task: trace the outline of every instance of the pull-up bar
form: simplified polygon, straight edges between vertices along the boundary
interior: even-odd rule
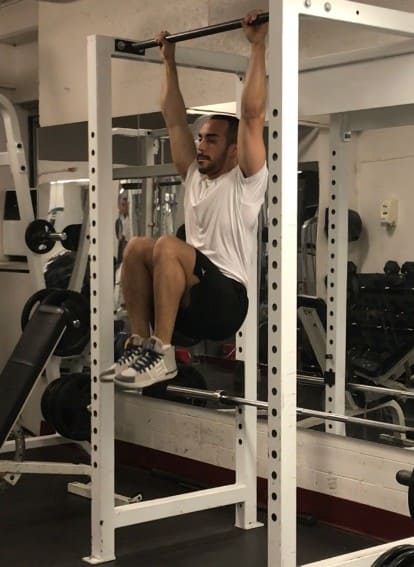
[[[166,36],[166,38],[169,42],[174,43],[196,38],[220,33],[241,28],[243,24],[243,19],[237,19],[192,30],[177,33]],[[152,39],[139,42],[129,42],[122,40],[116,40],[116,49],[127,53],[131,53],[139,55],[144,55],[146,49],[156,47],[159,45],[156,40]],[[259,25],[265,23],[269,20],[269,12],[258,14],[255,20],[251,25]]]

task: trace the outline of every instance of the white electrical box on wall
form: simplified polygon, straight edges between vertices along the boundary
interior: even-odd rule
[[[398,201],[395,199],[390,199],[388,200],[384,200],[381,205],[380,217],[381,219],[381,224],[390,227],[396,226],[398,218]]]

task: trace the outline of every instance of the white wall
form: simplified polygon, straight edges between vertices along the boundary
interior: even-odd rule
[[[299,487],[407,516],[407,489],[396,482],[395,477],[396,471],[414,468],[414,455],[412,451],[398,449],[373,443],[307,430],[299,429],[297,445],[297,483]],[[116,399],[116,438],[125,441],[228,469],[235,469],[235,433],[234,416],[227,411],[223,412],[117,392]],[[257,476],[267,479],[267,424],[265,420],[258,420],[258,447]]]
[[[357,176],[358,192],[358,207],[365,226],[365,232],[361,247],[363,252],[361,272],[382,272],[385,262],[390,259],[398,261],[400,265],[405,261],[414,261],[413,237],[412,232],[414,213],[414,183],[413,179],[414,163],[414,126],[388,129],[367,131],[360,134],[358,148],[358,172]],[[397,226],[392,230],[380,224],[380,211],[382,200],[398,199],[399,211]]]
[[[0,90],[2,86],[9,87],[5,93],[15,102],[38,100],[38,75],[37,50],[38,4],[37,0],[21,0],[17,2],[0,5]]]
[[[371,130],[353,134],[355,169],[355,183],[348,188],[349,196],[349,208],[356,210],[361,216],[363,228],[359,241],[350,243],[348,249],[348,256],[356,265],[359,272],[382,272],[386,260],[395,260],[401,265],[406,261],[414,261],[412,227],[414,216],[414,126]],[[322,129],[318,137],[303,157],[303,161],[318,161],[320,181],[320,212],[317,243],[317,292],[322,298],[325,294],[324,278],[327,272],[327,241],[324,231],[324,211],[328,204],[329,178],[329,129]],[[398,202],[398,221],[395,228],[388,228],[380,223],[380,212],[382,201],[395,198]]]
[[[15,92],[12,99],[17,103],[22,102],[26,102],[37,101],[39,97],[38,62],[38,46],[37,42],[30,42],[15,48],[16,52],[15,56],[16,64]]]
[[[23,0],[0,6],[0,41],[6,41],[13,43],[20,41],[23,35],[33,34],[37,30],[38,8],[38,2],[35,0]]]
[[[0,44],[0,92],[6,96],[12,94],[15,87],[16,79],[16,49],[10,45]]]

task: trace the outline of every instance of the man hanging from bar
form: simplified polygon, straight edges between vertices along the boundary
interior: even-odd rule
[[[257,235],[257,219],[267,186],[266,152],[263,137],[266,91],[265,44],[268,25],[254,23],[260,11],[255,10],[243,18],[243,30],[250,44],[250,56],[242,94],[240,122],[235,116],[212,115],[201,126],[196,142],[188,125],[185,106],[179,85],[174,44],[165,39],[169,32],[163,31],[156,37],[164,65],[161,107],[169,134],[173,161],[183,180],[185,191],[184,203],[186,242],[172,236],[163,236],[156,240],[144,236],[130,239],[124,253],[121,282],[131,328],[132,336],[125,354],[110,368],[116,384],[125,388],[139,389],[175,377],[177,373],[174,348],[172,344],[174,330],[194,339],[222,340],[234,334],[244,322],[248,306],[246,287],[253,243]]]

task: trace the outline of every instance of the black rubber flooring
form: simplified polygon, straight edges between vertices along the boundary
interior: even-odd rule
[[[0,555],[1,567],[74,567],[85,565],[81,558],[90,554],[90,505],[89,500],[67,493],[66,486],[71,477],[44,475],[25,475],[14,487],[0,491]],[[267,563],[266,527],[245,531],[234,528],[234,506],[210,510],[119,529],[116,533],[116,561],[106,564],[122,567],[218,567],[231,564],[243,567],[265,567]],[[375,545],[375,541],[320,524],[304,525],[298,520],[298,565]],[[189,488],[146,471],[124,468],[117,472],[117,490],[130,496],[141,492],[145,499],[180,493]],[[266,523],[266,513],[259,510],[259,519]],[[27,458],[34,458],[28,453]]]

